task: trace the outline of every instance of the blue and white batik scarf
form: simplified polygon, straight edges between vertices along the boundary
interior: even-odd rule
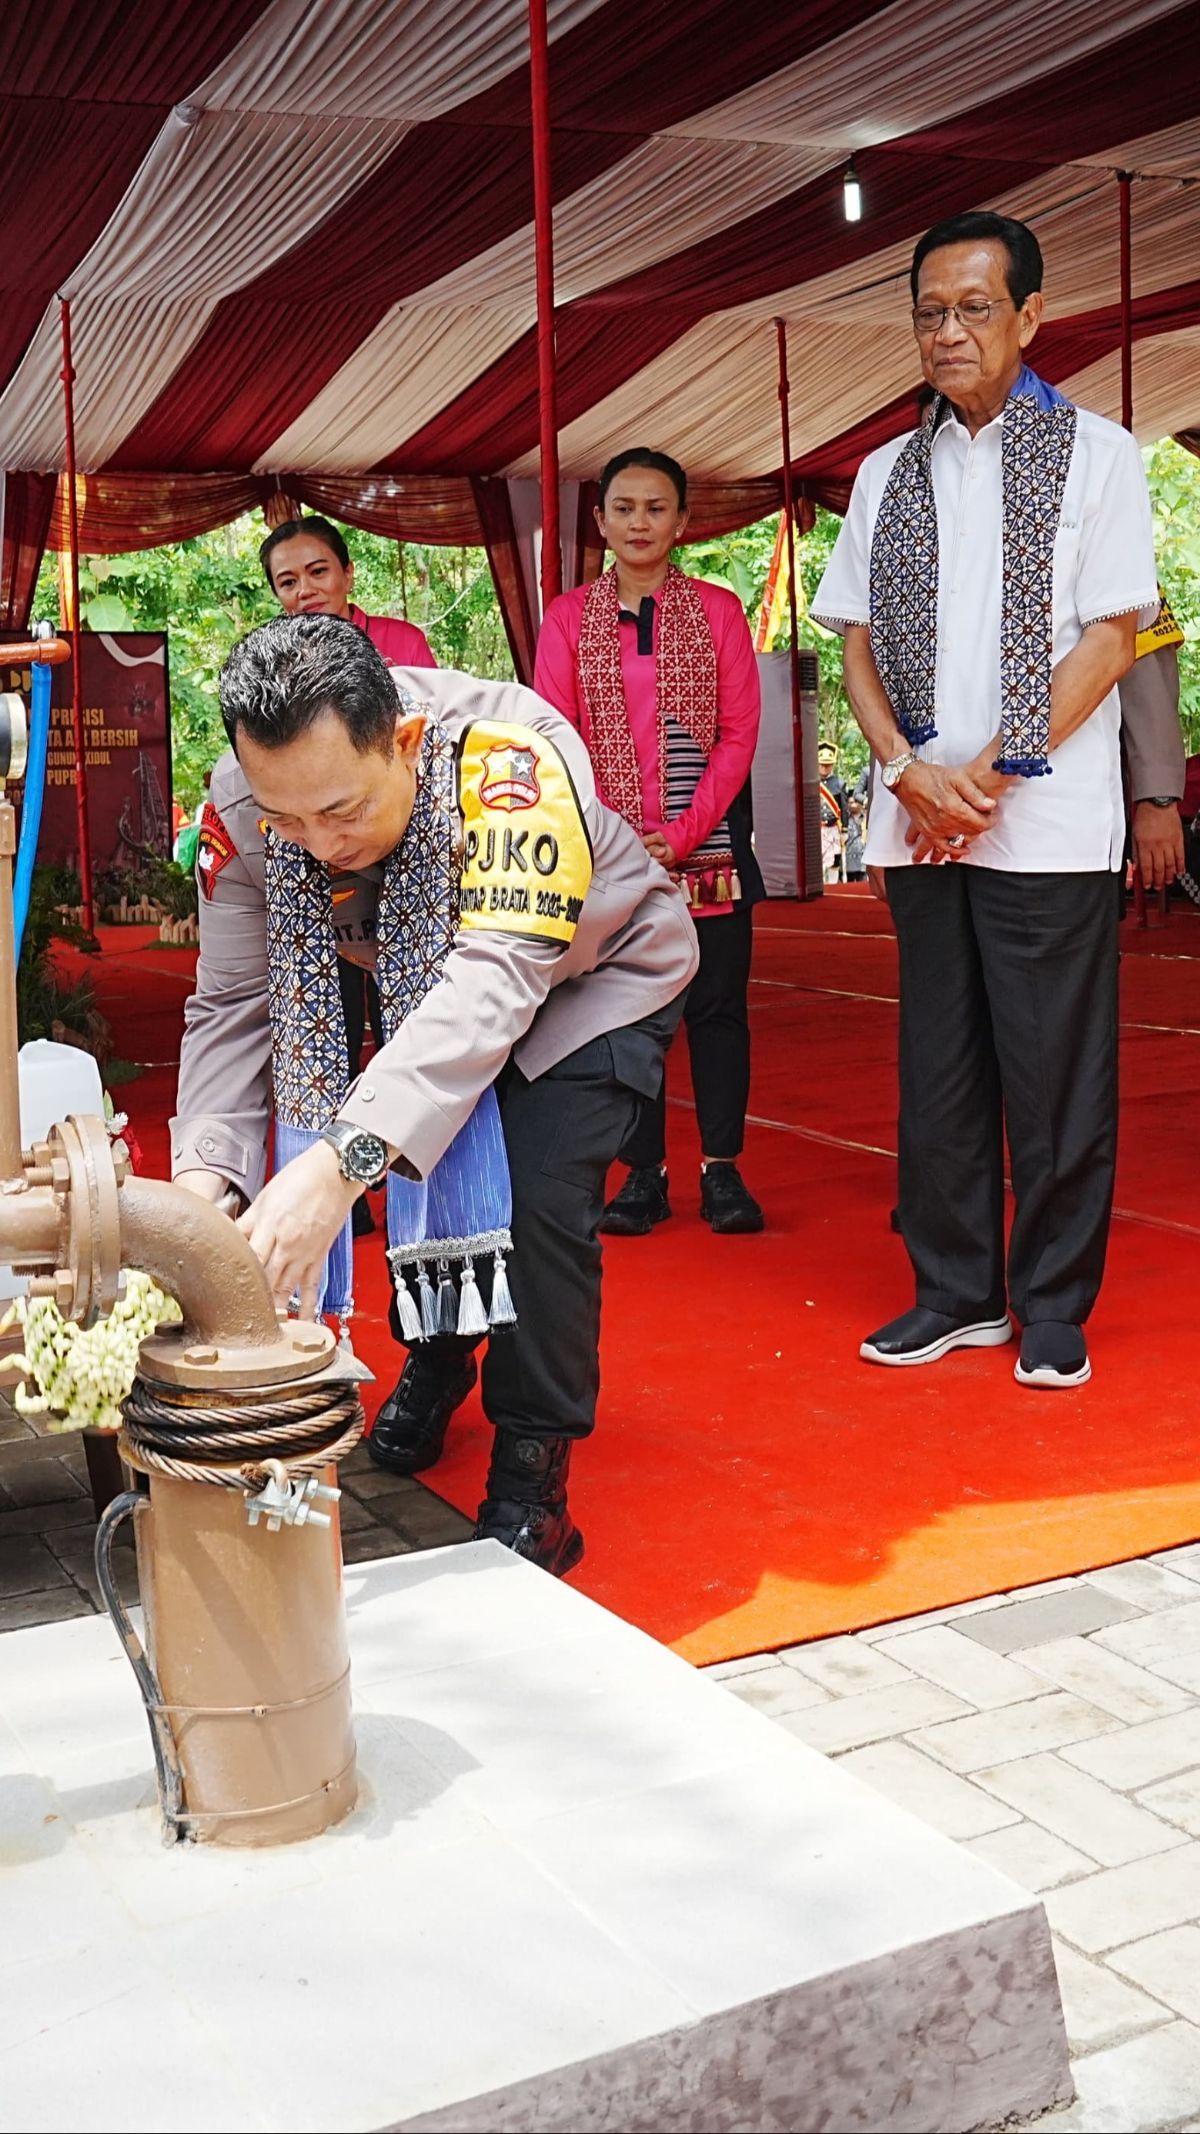
[[[511,1185],[497,1099],[489,1088],[428,1178],[413,1182],[390,1171],[386,1182],[389,1251],[403,1336],[409,1343],[441,1333],[480,1334],[515,1321],[504,1258],[511,1247]],[[350,1079],[333,923],[331,878],[307,851],[267,831],[265,839],[269,990],[275,1102],[275,1162],[277,1170],[314,1144],[344,1102]],[[386,863],[377,912],[377,965],[385,1042],[438,981],[459,925],[459,834],[454,747],[432,718],[427,725],[412,816],[401,842]],[[348,1321],[353,1309],[351,1224],[347,1222],[327,1260],[318,1309]],[[490,1319],[476,1283],[475,1259],[491,1254],[494,1263]]]
[[[1000,649],[1002,724],[997,769],[1007,775],[1034,777],[1050,774],[1049,744],[1052,665],[1054,544],[1076,435],[1077,409],[1024,365],[1005,409],[1002,433],[1003,572]],[[871,652],[905,740],[915,749],[937,737],[934,713],[938,620],[939,542],[932,468],[933,438],[950,404],[938,395],[891,469],[875,525],[870,560]]]

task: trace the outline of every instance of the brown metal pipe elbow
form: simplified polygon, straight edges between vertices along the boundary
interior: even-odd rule
[[[228,1216],[184,1188],[130,1174],[119,1190],[121,1265],[145,1272],[182,1306],[185,1336],[240,1348],[277,1348],[279,1341],[279,1322],[263,1266]]]

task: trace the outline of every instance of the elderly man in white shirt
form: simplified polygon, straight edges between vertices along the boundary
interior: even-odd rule
[[[1117,1117],[1117,885],[1124,840],[1117,683],[1133,662],[1136,631],[1157,609],[1149,495],[1136,442],[1116,425],[1070,404],[1024,363],[1043,312],[1041,251],[1027,226],[990,213],[970,213],[931,229],[916,247],[912,269],[913,325],[932,405],[919,429],[868,456],[811,612],[845,634],[845,688],[878,765],[866,860],[883,869],[900,949],[900,1223],[916,1276],[916,1306],[868,1337],[859,1353],[887,1366],[931,1363],[958,1347],[993,1347],[1011,1340],[1010,1307],[1023,1332],[1015,1376],[1025,1386],[1079,1386],[1092,1372],[1083,1328],[1101,1285],[1111,1212]],[[1003,1135],[1006,1124],[1016,1207],[1005,1269]]]

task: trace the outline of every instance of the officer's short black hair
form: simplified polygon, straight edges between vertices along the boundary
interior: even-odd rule
[[[349,568],[352,558],[343,534],[332,522],[322,516],[307,515],[285,522],[274,528],[260,546],[259,559],[268,583],[275,590],[270,558],[280,544],[302,535],[308,535],[318,540],[331,551],[343,569]]]
[[[1037,238],[1029,227],[1020,221],[989,211],[969,211],[944,221],[927,231],[918,242],[913,255],[910,282],[913,303],[917,302],[919,273],[923,261],[935,251],[957,243],[996,241],[1005,247],[1008,257],[1006,280],[1010,298],[1018,310],[1043,284],[1043,257]]]
[[[332,711],[344,724],[356,751],[390,753],[399,703],[389,669],[366,633],[348,620],[322,613],[276,617],[251,631],[234,646],[222,670],[219,683],[222,718],[234,751],[243,735],[265,748],[281,747],[293,741],[323,714]]]
[[[687,475],[678,461],[663,452],[647,448],[630,448],[619,453],[609,460],[600,475],[599,486],[601,509],[605,505],[610,487],[619,475],[631,468],[643,468],[668,476],[676,490],[680,509],[686,508],[687,499]]]

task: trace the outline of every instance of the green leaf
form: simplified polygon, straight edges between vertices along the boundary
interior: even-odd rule
[[[115,632],[127,632],[133,630],[136,626],[125,604],[115,595],[100,594],[83,604],[82,609],[85,624],[94,631]]]

